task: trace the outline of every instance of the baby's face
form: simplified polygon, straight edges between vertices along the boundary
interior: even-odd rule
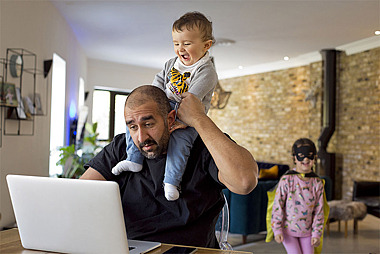
[[[204,41],[202,39],[202,34],[196,26],[191,30],[185,29],[187,28],[183,26],[182,31],[178,31],[174,30],[172,32],[174,50],[176,54],[179,58],[182,63],[187,66],[190,66],[197,62],[199,59],[203,57],[212,44],[212,40]]]

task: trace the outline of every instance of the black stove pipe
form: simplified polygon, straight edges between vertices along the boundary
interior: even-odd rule
[[[326,49],[321,51],[323,62],[323,96],[322,129],[321,134],[318,140],[318,156],[325,174],[331,178],[333,186],[332,187],[332,198],[336,197],[335,196],[335,157],[335,153],[327,153],[327,147],[329,142],[335,130],[336,122],[336,76],[337,70],[336,63],[337,51],[334,49]]]

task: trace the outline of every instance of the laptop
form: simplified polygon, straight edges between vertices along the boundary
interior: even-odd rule
[[[59,178],[13,175],[7,175],[7,181],[22,245],[24,248],[65,253],[121,253],[125,254],[144,253],[160,246],[159,242],[128,240],[125,227],[118,183],[109,181],[99,181]]]

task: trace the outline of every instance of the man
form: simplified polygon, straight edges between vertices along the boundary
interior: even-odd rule
[[[226,187],[233,192],[240,194],[248,194],[257,185],[257,165],[251,154],[245,149],[235,143],[219,130],[217,126],[208,118],[200,101],[193,95],[189,93],[183,94],[181,103],[177,115],[186,124],[195,128],[199,134],[193,146],[183,178],[181,185],[182,194],[178,200],[169,202],[165,199],[162,186],[166,160],[166,152],[171,131],[175,129],[176,112],[170,109],[170,105],[164,92],[156,87],[148,85],[136,88],[127,98],[125,106],[125,120],[135,144],[146,158],[143,164],[143,169],[139,172],[123,172],[117,176],[112,174],[111,169],[120,161],[125,159],[126,142],[124,133],[119,135],[86,165],[87,170],[80,179],[107,180],[116,181],[120,187],[124,216],[128,237],[133,239],[157,241],[167,243],[217,248],[218,244],[215,235],[215,225],[224,202],[221,190]]]

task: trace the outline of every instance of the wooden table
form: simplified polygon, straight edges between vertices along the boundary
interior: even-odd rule
[[[0,254],[32,254],[53,253],[51,252],[41,251],[29,250],[22,248],[21,242],[17,228],[1,231],[0,232]],[[196,253],[199,254],[223,253],[226,254],[250,253],[251,252],[231,251],[226,251],[215,249],[205,248],[201,248],[197,247]],[[163,244],[159,247],[147,253],[152,254],[157,254],[161,253],[176,245]]]

